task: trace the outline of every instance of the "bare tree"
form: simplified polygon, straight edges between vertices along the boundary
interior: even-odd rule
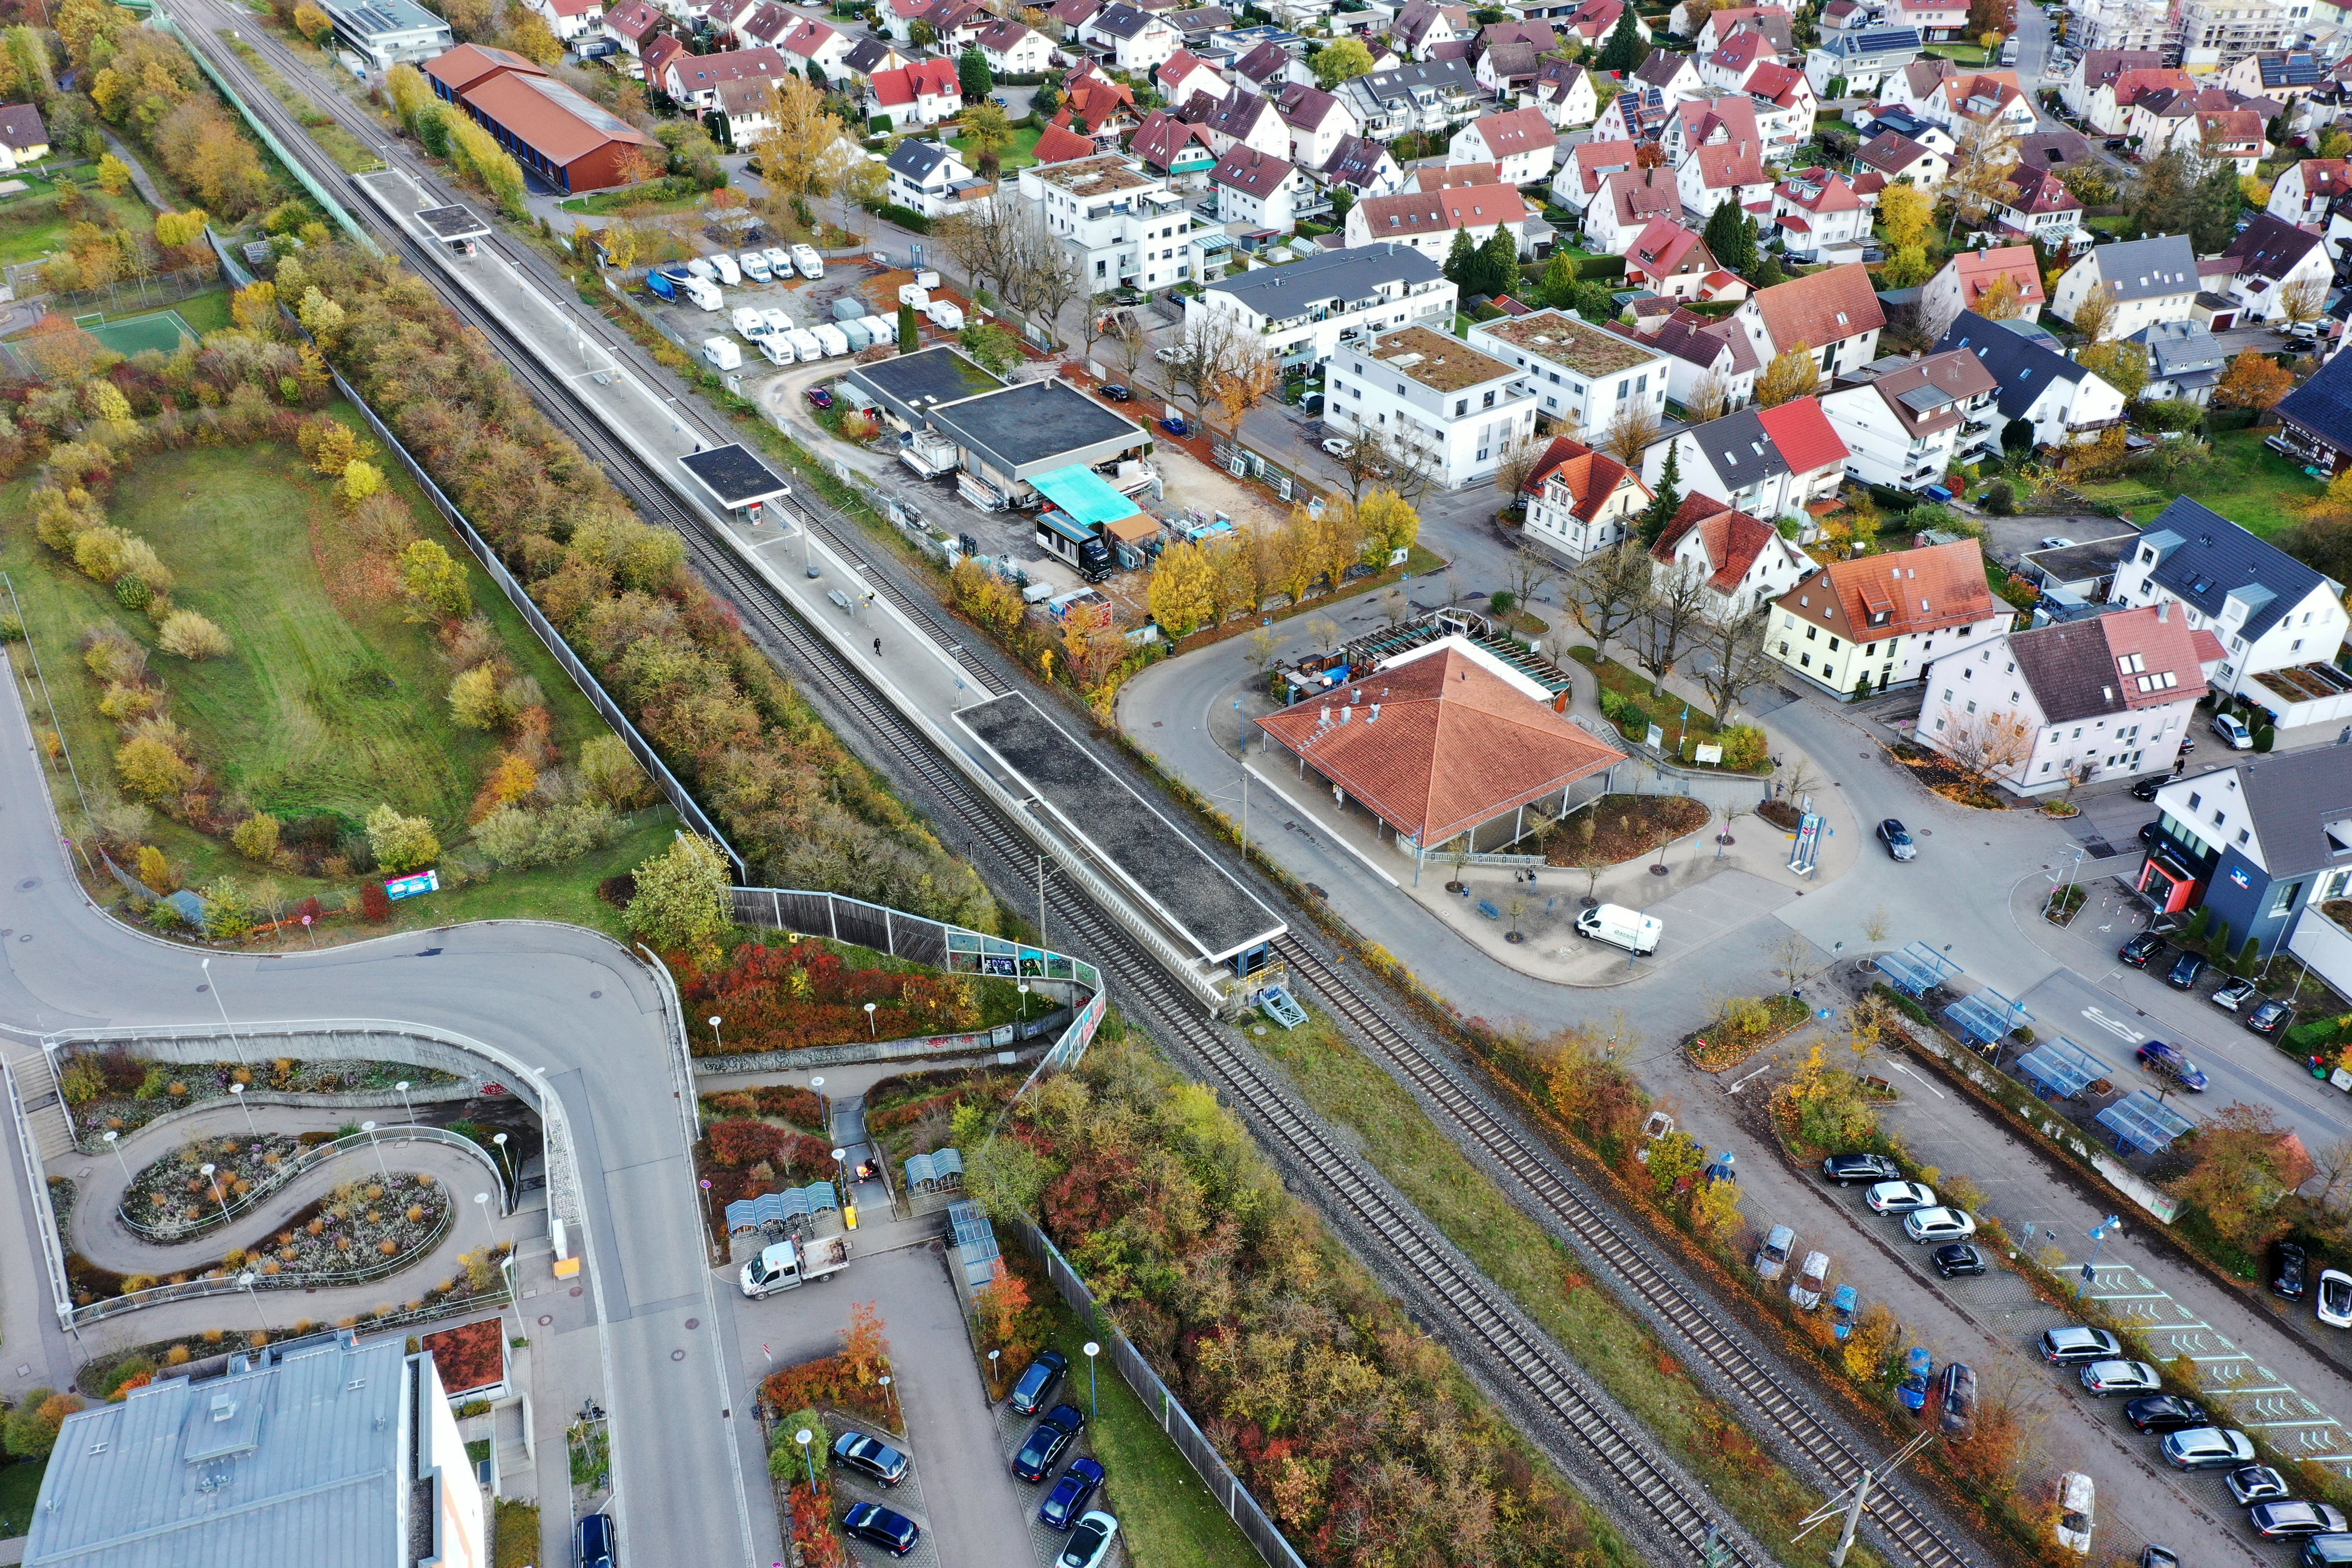
[[[1981,714],[1952,714],[1945,729],[1925,737],[1962,769],[1981,783],[1990,783],[2014,771],[2032,756],[2033,730],[2014,710],[1999,710]]]
[[[1118,332],[1121,308],[1118,306],[1115,294],[1097,291],[1087,301],[1083,335],[1087,358],[1092,361],[1097,345],[1108,340],[1115,340]]]
[[[1340,469],[1351,503],[1360,506],[1366,491],[1376,486],[1393,490],[1407,502],[1417,504],[1442,475],[1442,462],[1429,444],[1410,439],[1401,431],[1377,425],[1358,424],[1357,428],[1338,437],[1342,450],[1331,455]]]
[[[1019,248],[1013,204],[1001,199],[979,204],[975,210],[942,220],[933,229],[933,240],[964,272],[976,292],[993,284],[997,298],[1008,298],[1010,280],[1019,267]]]
[[[1337,437],[1340,450],[1328,454],[1338,465],[1351,504],[1360,507],[1367,489],[1389,482],[1394,474],[1393,463],[1376,428],[1360,428],[1352,434]]]
[[[1529,434],[1511,441],[1503,448],[1494,481],[1496,489],[1505,498],[1509,509],[1515,512],[1523,509],[1525,486],[1550,444],[1548,438]]]
[[[1781,936],[1771,950],[1771,972],[1784,982],[1784,988],[1792,992],[1801,988],[1817,970],[1814,946],[1811,940],[1800,932],[1790,930]]]
[[[1973,225],[1981,222],[2008,193],[2010,172],[2019,164],[2018,135],[2013,126],[1993,115],[1960,115],[1956,147],[1944,193],[1954,204],[1953,229],[1963,217]]]
[[[1382,593],[1378,603],[1378,608],[1383,618],[1391,628],[1401,625],[1412,613],[1410,600],[1402,588],[1392,585]]]
[[[1558,579],[1559,570],[1550,557],[1536,547],[1523,544],[1513,552],[1506,577],[1507,587],[1517,603],[1524,607]]]
[[[1662,430],[1658,419],[1647,407],[1629,400],[1626,407],[1613,417],[1603,434],[1599,448],[1639,474],[1643,455],[1659,438]]]
[[[1005,279],[1008,293],[1051,340],[1059,342],[1059,316],[1066,303],[1084,295],[1086,285],[1076,253],[1047,225],[1041,207],[1026,202],[1016,204],[1020,213],[1011,225],[1013,272]]]
[[[1565,603],[1573,621],[1602,651],[1622,631],[1646,612],[1653,587],[1654,569],[1647,552],[1634,540],[1587,557],[1569,572],[1565,584]]]
[[[2283,290],[2278,298],[2279,313],[2291,326],[2299,327],[2318,319],[2325,308],[2327,286],[2324,279],[2306,277]]]
[[[1650,594],[1646,612],[1633,629],[1637,662],[1658,684],[1673,672],[1706,621],[1706,580],[1695,568],[1682,567],[1663,573]]]
[[[1710,371],[1699,383],[1686,407],[1692,423],[1706,423],[1730,411],[1731,396],[1729,385],[1718,371]]]
[[[1132,388],[1136,383],[1139,368],[1149,350],[1149,339],[1141,323],[1133,309],[1122,309],[1117,313],[1110,334],[1112,347],[1124,371],[1125,383]]]
[[[1208,407],[1218,399],[1218,387],[1246,351],[1264,357],[1255,335],[1230,311],[1214,307],[1188,312],[1166,372],[1172,391],[1191,404],[1195,415],[1206,423]]]
[[[1705,616],[1693,640],[1696,650],[1712,656],[1696,678],[1713,706],[1712,720],[1721,729],[1741,693],[1769,672],[1771,663],[1766,650],[1770,611],[1769,604],[1761,604],[1744,613]]]

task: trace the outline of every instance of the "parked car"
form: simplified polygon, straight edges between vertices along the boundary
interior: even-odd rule
[[[1882,1182],[1870,1188],[1865,1197],[1866,1204],[1873,1211],[1882,1214],[1905,1214],[1922,1208],[1936,1207],[1937,1199],[1932,1189],[1922,1184],[1906,1181]]]
[[[1859,1295],[1856,1287],[1850,1283],[1840,1284],[1831,1299],[1834,1337],[1842,1342],[1851,1337],[1858,1320]]]
[[[2166,1546],[2152,1543],[2144,1547],[2138,1560],[2138,1568],[2180,1568],[2180,1561],[2178,1555]]]
[[[1817,1249],[1809,1252],[1804,1259],[1798,1275],[1788,1291],[1789,1299],[1803,1311],[1811,1312],[1819,1307],[1825,1289],[1830,1260],[1826,1253]]]
[[[1930,1256],[1930,1260],[1940,1277],[1948,1280],[1958,1277],[1979,1277],[1988,1272],[1986,1260],[1979,1249],[1965,1243],[1955,1243],[1939,1247]]]
[[[2170,781],[2168,776],[2164,774],[2155,774],[2140,779],[2132,785],[2129,791],[2132,798],[2146,802],[2153,801],[2165,784]]]
[[[2053,549],[2072,547],[2077,542],[2070,538],[2061,536],[2048,536],[2040,539],[2038,548],[2043,549]]]
[[[2193,952],[2182,951],[2177,955],[2165,975],[2165,983],[2173,988],[2185,991],[2194,988],[2207,963],[2204,957]]]
[[[1171,364],[1176,363],[1180,358],[1180,350],[1172,346],[1160,346],[1153,350],[1155,358],[1162,363]]]
[[[2291,1008],[2285,1003],[2275,1000],[2265,1000],[2255,1007],[2243,1019],[2246,1029],[2264,1036],[2273,1036],[2283,1031],[2293,1022],[2294,1015]]]
[[[1795,1240],[1793,1228],[1782,1223],[1772,1228],[1756,1255],[1754,1265],[1760,1278],[1767,1281],[1776,1280],[1785,1271]]]
[[[1946,1206],[1915,1211],[1905,1218],[1904,1223],[1906,1233],[1915,1244],[1964,1239],[1973,1235],[1976,1228],[1973,1218],[1964,1212]]]
[[[1171,413],[1159,419],[1160,425],[1170,434],[1181,438],[1189,437],[1193,432],[1186,418],[1180,413]]]
[[[1110,1549],[1119,1529],[1119,1522],[1114,1515],[1099,1511],[1090,1511],[1083,1516],[1072,1531],[1067,1543],[1055,1561],[1057,1568],[1097,1568],[1108,1559]]]
[[[2058,1515],[2053,1526],[2054,1538],[2061,1548],[2086,1557],[2090,1552],[2095,1513],[2095,1486],[2092,1479],[2084,1473],[2067,1471],[2058,1480]]]
[[[2166,951],[2166,945],[2161,936],[2152,933],[2143,933],[2129,939],[2119,947],[2117,956],[2124,963],[2131,967],[2146,968]]]
[[[840,1522],[845,1532],[881,1548],[895,1557],[904,1557],[913,1551],[920,1537],[920,1528],[910,1519],[876,1503],[861,1502],[851,1505]]]
[[[2269,1288],[2273,1294],[2289,1301],[2300,1300],[2308,1289],[2309,1260],[2306,1249],[2291,1240],[2280,1240],[2272,1246],[2269,1260]]]
[[[1328,455],[1344,461],[1351,455],[1355,444],[1338,437],[1329,437],[1320,443],[1321,449]]]
[[[835,400],[834,393],[824,387],[811,387],[803,393],[811,405],[820,410],[831,409],[835,405]]]
[[[2087,1363],[2116,1359],[2122,1355],[2123,1347],[2116,1336],[2105,1330],[2076,1325],[2045,1330],[2040,1337],[2040,1347],[2046,1361],[2057,1365],[2080,1365]]]
[[[2258,995],[2258,988],[2253,980],[2246,978],[2232,978],[2222,985],[2207,998],[2214,1005],[2226,1010],[2238,1011]]]
[[[2143,1068],[2152,1073],[2172,1080],[2182,1089],[2190,1092],[2201,1092],[2210,1085],[2208,1077],[2192,1061],[2176,1048],[2163,1041],[2151,1040],[2142,1044],[2137,1052],[2137,1060]]]
[[[905,1478],[909,1463],[906,1456],[873,1437],[848,1430],[834,1445],[834,1458],[838,1462],[863,1472],[887,1487],[896,1487]]]
[[[1132,401],[1133,395],[1131,390],[1122,384],[1108,383],[1101,388],[1102,396],[1118,403]]]
[[[609,1513],[599,1511],[583,1516],[575,1525],[575,1556],[578,1568],[614,1568],[616,1542],[613,1521]]]
[[[2320,1322],[2335,1327],[2352,1327],[2352,1275],[2334,1269],[2323,1269],[2318,1276],[2315,1303],[2315,1315]]]
[[[2084,1388],[2095,1397],[2104,1397],[2116,1394],[2141,1395],[2161,1390],[2161,1376],[2150,1364],[2136,1361],[2107,1359],[2095,1362],[2082,1367],[2080,1376]]]
[[[2263,1539],[2275,1540],[2344,1533],[2348,1526],[2345,1513],[2329,1504],[2297,1500],[2258,1503],[2248,1510],[2249,1522]]]
[[[1056,1531],[1070,1531],[1106,1479],[1106,1472],[1099,1462],[1089,1457],[1075,1458],[1039,1508],[1039,1520]]]
[[[2142,1434],[2174,1433],[2209,1427],[2212,1416],[2199,1404],[2182,1396],[2158,1394],[2134,1399],[2126,1406],[2124,1413],[2127,1422]]]
[[[1012,1393],[1009,1403],[1013,1412],[1025,1416],[1036,1414],[1066,1371],[1067,1360],[1061,1353],[1049,1350],[1041,1354],[1024,1373]]]
[[[1898,819],[1885,819],[1878,824],[1877,834],[1885,845],[1892,859],[1899,862],[1909,862],[1916,858],[1916,849],[1913,838]]]
[[[2296,1559],[2297,1568],[2340,1568],[2352,1563],[2352,1534],[2323,1535],[2305,1538]]]
[[[1905,1375],[1897,1388],[1898,1398],[1906,1408],[1916,1413],[1924,1409],[1930,1389],[1934,1365],[1931,1354],[1924,1347],[1914,1345],[1906,1352]]]
[[[2242,720],[2232,714],[2224,713],[2215,715],[2210,724],[2210,730],[2231,748],[2237,750],[2250,750],[2253,744],[2252,733]]]
[[[1826,1178],[1843,1187],[1860,1180],[1876,1183],[1899,1179],[1902,1173],[1892,1159],[1876,1154],[1845,1154],[1832,1155],[1824,1160],[1822,1169]]]
[[[2290,1498],[2291,1490],[2278,1471],[2265,1465],[2254,1464],[2232,1469],[2224,1480],[2235,1500],[2242,1506]]]
[[[2163,1440],[2159,1449],[2166,1460],[2177,1468],[2190,1470],[2240,1467],[2253,1460],[2252,1443],[2238,1430],[2204,1427],[2173,1433]]]
[[[1033,1431],[1012,1462],[1013,1472],[1018,1479],[1032,1484],[1041,1483],[1085,1426],[1085,1413],[1075,1406],[1066,1404],[1055,1406]]]
[[[1977,1396],[1976,1378],[1972,1369],[1964,1364],[1956,1362],[1947,1365],[1941,1382],[1941,1406],[1939,1418],[1942,1431],[1948,1436],[1963,1437],[1971,1429]]]

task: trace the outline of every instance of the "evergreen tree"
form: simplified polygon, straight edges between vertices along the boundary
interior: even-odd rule
[[[962,95],[968,102],[984,100],[992,91],[994,84],[992,72],[983,54],[975,47],[963,52],[958,62],[958,75]]]
[[[1668,443],[1666,455],[1653,501],[1642,515],[1639,525],[1639,538],[1645,548],[1654,546],[1681,507],[1682,499],[1679,490],[1678,443]]]
[[[1476,246],[1465,227],[1457,228],[1454,240],[1442,268],[1447,278],[1456,284],[1462,297],[1465,301],[1474,291]]]
[[[2218,158],[2194,188],[2189,229],[2193,248],[2200,255],[2215,253],[2227,248],[2235,237],[2237,220],[2242,206],[2242,197],[2232,161]]]
[[[1707,220],[1703,237],[1708,248],[1720,265],[1735,273],[1746,274],[1756,266],[1756,229],[1734,199],[1726,196]]]
[[[1498,225],[1495,233],[1479,250],[1479,291],[1496,298],[1512,292],[1520,286],[1517,241],[1507,227]]]
[[[2196,172],[2186,155],[2175,149],[2158,155],[2144,165],[2130,201],[2130,214],[2140,235],[2188,234],[2196,200]]]
[[[1782,267],[1777,256],[1766,254],[1757,267],[1752,278],[1754,285],[1759,288],[1769,287],[1788,280],[1788,276]]]
[[[1540,286],[1540,303],[1555,308],[1568,308],[1576,305],[1578,282],[1575,262],[1563,249],[1556,251],[1548,266]]]
[[[1616,25],[1603,45],[1598,63],[1600,70],[1616,73],[1627,72],[1640,65],[1644,56],[1645,46],[1639,34],[1633,7],[1629,4],[1622,10]]]

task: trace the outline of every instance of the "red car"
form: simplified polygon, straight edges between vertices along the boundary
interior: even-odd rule
[[[805,395],[809,402],[814,407],[821,410],[829,410],[835,402],[834,395],[829,390],[823,387],[812,387],[806,391]]]

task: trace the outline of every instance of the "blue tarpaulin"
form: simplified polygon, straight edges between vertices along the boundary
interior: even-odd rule
[[[1135,515],[1139,508],[1087,466],[1073,465],[1035,477],[1031,482],[1047,499],[1078,524],[1097,527]]]

